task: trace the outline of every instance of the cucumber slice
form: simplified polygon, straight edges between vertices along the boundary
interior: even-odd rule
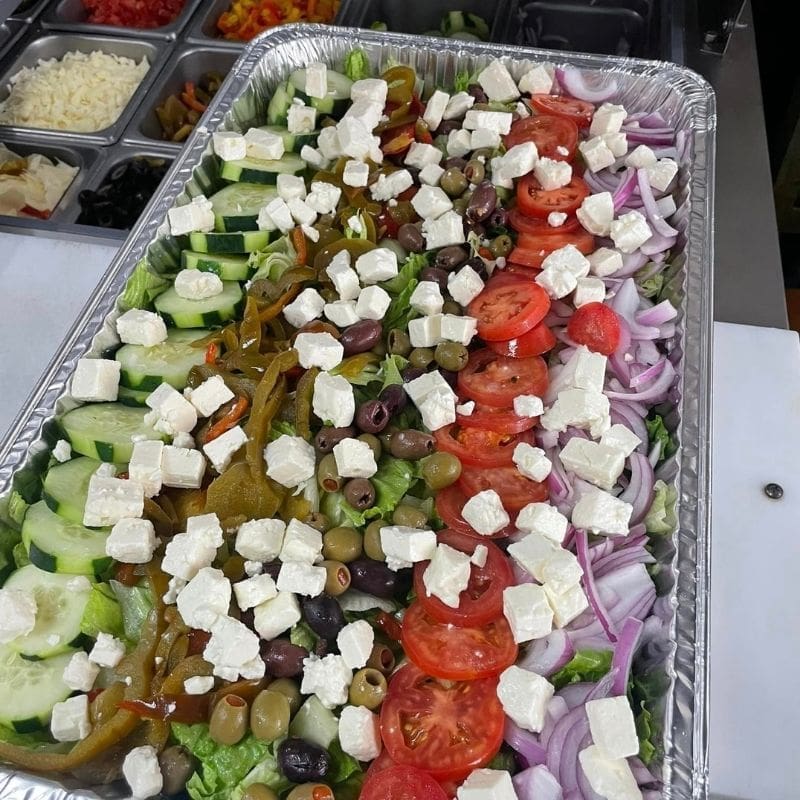
[[[281,159],[275,160],[270,160],[251,158],[224,162],[221,167],[220,174],[222,179],[232,182],[239,182],[268,184],[272,185],[276,183],[278,174],[300,174],[307,168],[305,162],[296,153],[285,153]],[[193,249],[197,249],[193,244]]]
[[[42,498],[51,510],[68,521],[82,523],[90,478],[101,465],[101,462],[92,458],[78,457],[62,464],[55,464],[48,471],[44,481]]]
[[[305,104],[316,108],[319,114],[333,117],[337,119],[342,116],[350,105],[350,95],[353,82],[346,76],[333,70],[327,69],[327,95],[323,98],[316,98],[308,96],[305,91],[306,83],[306,69],[298,69],[289,76],[289,84],[294,90],[293,97],[302,100]]]
[[[190,244],[195,251],[211,253],[250,253],[264,248],[275,238],[280,235],[278,231],[266,231],[257,230],[227,233],[190,233]]]
[[[144,422],[144,416],[150,409],[131,408],[120,403],[98,403],[84,405],[65,414],[60,420],[66,436],[77,453],[106,462],[125,463],[129,462],[133,447],[133,437],[140,439],[167,439],[166,435],[158,432]]]
[[[194,251],[184,250],[181,255],[181,264],[184,269],[195,269],[216,274],[224,281],[244,281],[249,278],[252,270],[247,256],[199,253]]]
[[[285,151],[298,153],[302,150],[303,146],[315,146],[319,135],[319,129],[308,133],[290,133],[287,128],[279,125],[268,125],[260,127],[261,129],[282,137],[284,144]]]
[[[120,385],[118,393],[118,402],[126,406],[141,408],[146,406],[146,400],[152,390],[141,390],[133,389]]]
[[[157,297],[154,302],[156,310],[163,316],[167,324],[179,328],[217,327],[238,316],[243,308],[244,302],[244,295],[240,286],[237,282],[228,281],[223,283],[223,292],[215,297],[199,300],[188,300],[180,297],[172,287]]]
[[[214,194],[210,199],[215,217],[215,230],[221,232],[258,231],[257,221],[260,210],[278,195],[275,186],[256,183],[256,184],[240,182],[226,186]]]
[[[6,582],[5,588],[21,590],[33,593],[37,606],[35,626],[31,632],[10,642],[9,646],[25,658],[41,659],[56,655],[80,646],[86,641],[81,629],[81,623],[91,591],[91,585],[73,575],[63,575],[44,571],[30,563],[13,573]]]
[[[315,695],[311,695],[298,710],[289,727],[289,734],[309,741],[327,749],[338,734],[338,721],[332,711],[326,709]]]
[[[288,110],[291,105],[294,94],[294,87],[287,83],[281,83],[275,90],[269,103],[267,111],[267,120],[270,125],[286,125],[288,117]]]
[[[23,658],[11,648],[1,647],[0,652],[0,724],[19,733],[29,733],[48,727],[54,705],[65,700],[73,693],[63,680],[63,673],[73,653],[66,653],[43,660],[33,661]]]
[[[179,390],[186,387],[190,370],[195,366],[204,363],[205,349],[201,347],[193,347],[192,343],[208,335],[208,330],[170,330],[166,340],[160,344],[150,347],[129,344],[121,347],[114,356],[121,364],[120,385],[144,393],[144,397],[165,382]],[[138,395],[126,394],[127,405],[144,405],[144,399]],[[120,392],[120,401],[125,402]]]
[[[40,501],[29,508],[24,519],[21,534],[32,564],[47,572],[53,572],[90,575],[101,575],[111,562],[111,558],[106,555],[105,545],[110,529],[104,528],[86,528],[80,523],[66,520],[52,511],[44,501]]]

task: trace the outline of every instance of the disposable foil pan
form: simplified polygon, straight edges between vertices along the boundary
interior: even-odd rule
[[[388,64],[408,63],[431,82],[449,86],[460,69],[473,72],[497,56],[506,59],[517,78],[532,61],[553,61],[615,76],[621,87],[621,103],[633,110],[659,110],[674,125],[691,133],[682,161],[674,225],[678,228],[677,257],[665,285],[678,309],[677,332],[671,352],[680,379],[663,411],[680,447],[660,471],[662,479],[672,483],[678,492],[678,530],[670,537],[662,537],[654,552],[660,564],[658,612],[665,623],[665,639],[652,645],[667,684],[656,719],[662,731],[664,756],[657,768],[663,781],[665,800],[700,800],[707,797],[707,603],[709,577],[711,353],[712,320],[714,95],[704,80],[692,72],[671,64],[552,52],[322,26],[285,26],[266,33],[249,45],[214,100],[203,125],[196,129],[148,208],[100,282],[0,446],[0,496],[36,473],[53,436],[52,417],[73,405],[66,389],[77,360],[86,354],[97,355],[114,342],[115,303],[137,261],[147,253],[155,269],[175,270],[178,243],[169,237],[165,217],[168,209],[198,192],[213,190],[214,159],[210,153],[210,136],[215,129],[242,130],[262,120],[271,91],[291,71],[315,60],[337,65],[353,46],[363,46],[377,72]],[[5,798],[87,798],[120,796],[112,789],[77,789],[0,767],[0,794]]]

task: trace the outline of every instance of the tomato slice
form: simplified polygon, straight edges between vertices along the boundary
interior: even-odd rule
[[[530,331],[519,337],[502,342],[487,342],[489,348],[501,355],[517,358],[521,358],[544,354],[552,349],[556,343],[556,337],[547,325],[541,323]]]
[[[573,244],[584,256],[595,251],[595,237],[585,231],[577,231],[573,233],[544,235],[518,234],[518,246],[513,249],[508,258],[509,264],[517,264],[536,269],[541,267],[544,260],[549,254],[569,244]]]
[[[506,149],[525,142],[532,141],[536,144],[539,157],[547,157],[552,159],[570,161],[574,159],[577,147],[579,133],[578,126],[571,120],[557,116],[540,114],[535,116],[519,119],[512,124],[510,132],[503,137]],[[567,150],[566,154],[558,151],[559,147]]]
[[[517,184],[516,194],[518,207],[521,212],[532,217],[538,217],[546,219],[551,212],[558,212],[570,214],[578,209],[583,201],[590,193],[590,188],[580,176],[573,175],[569,183],[561,188],[548,190],[543,189],[537,178],[532,173],[521,178]]]
[[[507,408],[513,406],[514,398],[520,395],[533,394],[541,397],[545,394],[549,383],[547,366],[539,356],[522,359],[499,355],[486,347],[472,353],[465,368],[458,373],[458,389],[462,394],[479,403],[492,407]],[[528,284],[519,284],[524,287]]]
[[[570,215],[561,226],[551,226],[545,218],[531,217],[524,214],[516,207],[508,211],[508,222],[511,227],[519,233],[526,233],[536,235],[554,235],[571,233],[580,229],[580,224],[576,216]]]
[[[539,417],[520,417],[511,409],[503,409],[477,404],[472,414],[468,415],[457,414],[457,421],[458,425],[465,428],[474,427],[498,433],[509,434],[519,433],[534,427]]]
[[[490,468],[481,468],[467,467],[463,468],[458,484],[467,498],[487,489],[494,489],[499,495],[503,505],[510,514],[519,511],[531,502],[547,502],[549,494],[546,484],[531,480],[520,473],[513,464],[500,467]]]
[[[372,761],[366,773],[367,782],[375,775],[380,772],[399,766],[384,748],[376,759]],[[410,770],[415,774],[422,774],[435,781],[443,790],[447,798],[455,798],[459,785],[464,780],[438,780],[434,779],[426,773],[411,767],[399,767],[402,769]],[[424,800],[441,800],[440,795],[434,794],[431,798],[422,791],[420,797]],[[380,800],[381,795],[377,795],[373,800]],[[407,800],[415,800],[416,796],[412,796]],[[363,798],[363,788],[359,799]],[[418,785],[412,782],[412,787]],[[427,788],[427,784],[423,784],[423,787]],[[399,796],[405,800],[404,796]]]
[[[550,299],[545,290],[535,284],[523,284],[512,286],[490,282],[468,306],[469,315],[477,319],[477,331],[479,336],[487,341],[504,340],[518,336],[528,331],[544,319],[550,308]]]
[[[621,334],[621,330],[619,318],[614,310],[601,302],[593,302],[582,306],[574,312],[567,325],[567,334],[575,343],[584,345],[594,352],[610,355],[618,348]]]
[[[436,493],[436,510],[439,516],[448,528],[482,542],[483,540],[505,538],[515,531],[515,515],[511,514],[511,521],[507,527],[490,536],[484,536],[476,532],[463,517],[462,510],[468,498],[456,483]]]
[[[531,107],[541,114],[547,114],[572,121],[580,128],[589,127],[595,111],[595,106],[589,102],[561,95],[539,94],[533,94],[529,101]]]
[[[424,770],[437,779],[464,778],[472,770],[486,765],[498,751],[502,741],[505,716],[496,694],[497,678],[482,678],[470,681],[441,681],[426,674],[410,663],[398,670],[390,680],[387,694],[382,705],[380,718],[381,736],[389,755],[398,763]]]
[[[411,661],[432,676],[450,680],[471,680],[495,676],[514,663],[517,657],[518,649],[507,621],[501,616],[480,626],[460,626],[436,620],[427,614],[422,604],[417,602],[411,604],[404,615],[402,644]]]
[[[448,800],[448,796],[436,780],[427,773],[414,767],[395,765],[382,770],[378,770],[373,773],[371,768],[366,781],[359,796],[359,800]]]
[[[517,444],[523,441],[528,442],[533,441],[533,435],[529,430],[518,434],[499,433],[478,428],[463,427],[455,423],[439,429],[434,432],[437,448],[457,456],[462,464],[483,467],[493,467],[512,463],[513,451]]]
[[[457,609],[446,605],[436,596],[427,596],[422,575],[430,562],[420,562],[414,566],[414,588],[418,599],[427,614],[435,620],[457,626],[480,626],[503,616],[503,590],[514,583],[513,572],[509,560],[497,546],[488,541],[483,541],[488,550],[486,562],[483,567],[472,565],[470,580],[467,588],[460,596]],[[475,537],[453,530],[446,530],[438,532],[437,540],[471,556],[480,542]]]

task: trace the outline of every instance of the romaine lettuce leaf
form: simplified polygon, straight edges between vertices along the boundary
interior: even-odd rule
[[[654,414],[653,418],[645,420],[651,446],[659,445],[660,449],[659,454],[659,461],[669,457],[674,452],[675,448],[671,435],[667,429],[662,416],[658,414]]]
[[[360,48],[355,48],[348,53],[345,58],[344,67],[345,73],[350,80],[355,81],[362,80],[370,77],[371,72],[368,58],[366,52]]]
[[[654,485],[655,495],[649,511],[644,520],[645,527],[648,533],[658,535],[663,535],[671,533],[677,525],[677,520],[675,511],[677,496],[675,489],[658,479]]]
[[[96,583],[92,587],[81,622],[81,632],[95,639],[100,632],[109,633],[119,638],[123,638],[125,634],[122,611],[112,588],[107,583]]]
[[[592,650],[578,650],[571,660],[564,667],[549,678],[550,681],[558,690],[569,684],[583,682],[596,682],[609,672],[611,665],[613,652],[609,650],[598,651]]]
[[[289,269],[296,265],[297,253],[288,235],[279,238],[263,249],[251,253],[249,257],[249,267],[255,270],[252,280],[266,279],[276,281]]]
[[[112,579],[109,584],[120,605],[125,636],[130,641],[136,643],[139,639],[142,625],[153,607],[153,602],[150,590],[143,586],[136,586],[130,587]]]
[[[169,288],[170,280],[158,274],[150,268],[147,258],[143,257],[137,264],[127,283],[123,294],[119,302],[123,311],[140,308],[147,308],[157,296]]]
[[[384,289],[392,296],[392,301],[383,320],[383,327],[387,332],[395,328],[406,329],[410,320],[419,315],[410,305],[410,298],[419,282],[419,276],[422,270],[431,264],[434,257],[432,253],[411,254],[406,260],[396,276],[389,281],[383,284]]]

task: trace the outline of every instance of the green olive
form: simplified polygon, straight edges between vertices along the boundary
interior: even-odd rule
[[[466,191],[469,182],[462,171],[456,167],[451,167],[445,171],[440,180],[440,186],[445,193],[452,198],[458,197]]]
[[[441,342],[436,346],[435,355],[435,360],[440,367],[447,370],[457,372],[463,369],[467,364],[469,357],[468,349],[462,344],[455,342]]]
[[[286,800],[334,800],[334,795],[331,789],[327,785],[319,783],[306,783],[294,787],[286,797]]]
[[[269,689],[260,692],[253,701],[250,713],[250,728],[256,738],[270,742],[287,733],[291,715],[289,700],[285,694]]]
[[[434,361],[434,353],[432,349],[428,348],[416,348],[411,351],[409,358],[410,365],[421,369],[425,369]]]
[[[223,575],[232,582],[236,582],[240,580],[244,577],[244,561],[246,560],[237,554],[234,554],[225,560],[222,566]]]
[[[332,453],[327,453],[321,460],[317,470],[317,480],[320,487],[327,492],[336,492],[340,490],[344,482],[338,471],[335,458]]]
[[[220,699],[214,707],[209,722],[209,736],[217,743],[223,745],[235,745],[244,737],[247,732],[249,713],[248,703],[236,694],[227,694]]]
[[[388,524],[382,520],[375,520],[369,524],[365,530],[363,547],[367,557],[377,561],[385,561],[385,554],[382,548],[380,534],[380,530]]]
[[[355,528],[341,527],[335,527],[327,531],[323,537],[323,547],[322,554],[325,559],[348,563],[360,557],[363,549],[363,537]]]
[[[378,340],[375,345],[371,348],[371,352],[380,357],[387,355],[387,350],[386,346],[382,340]]]
[[[489,245],[489,250],[495,258],[504,257],[509,255],[514,246],[513,242],[510,236],[506,234],[502,234],[493,239]]]
[[[271,682],[268,687],[269,691],[281,693],[287,697],[292,715],[296,713],[302,703],[302,697],[296,682],[288,678],[279,678]]]
[[[318,511],[313,511],[305,518],[304,523],[317,530],[323,533],[330,528],[330,521],[326,515]]]
[[[241,800],[278,800],[278,795],[270,788],[266,785],[261,783],[256,783],[248,786],[243,795]]]
[[[390,648],[386,645],[381,643],[375,643],[366,665],[366,667],[374,669],[387,676],[391,674],[396,664],[396,659],[394,654]]]
[[[490,159],[494,156],[494,150],[491,148],[479,148],[472,153],[472,161],[478,161],[478,163],[484,163]],[[483,162],[480,160],[483,159]]]
[[[468,203],[468,198],[461,197],[457,198],[453,201],[453,210],[461,216],[465,216],[467,211]]]
[[[476,159],[473,159],[468,162],[464,169],[464,175],[469,182],[473,184],[480,184],[483,180],[485,176],[485,168],[484,164]]]
[[[391,329],[387,336],[387,348],[389,353],[407,357],[411,351],[412,348],[409,336],[406,332],[401,329]]]
[[[197,767],[197,761],[187,749],[179,745],[174,745],[163,750],[158,757],[159,765],[163,779],[163,794],[170,796],[176,795],[184,791],[189,780]]]
[[[428,487],[434,490],[439,490],[451,485],[457,481],[461,474],[462,466],[460,461],[455,455],[441,451],[432,454],[422,460],[422,477]]]
[[[379,460],[382,454],[382,445],[380,439],[373,434],[365,433],[358,436],[359,440],[368,444],[374,455],[376,462]]]
[[[384,674],[376,669],[364,668],[355,673],[349,691],[349,698],[351,705],[364,706],[371,710],[380,706],[387,692],[387,682]]]
[[[459,303],[453,300],[448,299],[444,302],[443,306],[442,313],[445,314],[460,316],[463,314],[463,310]]]
[[[350,571],[344,563],[334,560],[325,560],[319,564],[326,569],[326,577],[325,592],[333,596],[337,596],[343,593],[349,588],[351,581]]]
[[[427,515],[421,510],[410,505],[401,504],[396,507],[392,516],[392,520],[395,525],[423,529],[427,524]]]

